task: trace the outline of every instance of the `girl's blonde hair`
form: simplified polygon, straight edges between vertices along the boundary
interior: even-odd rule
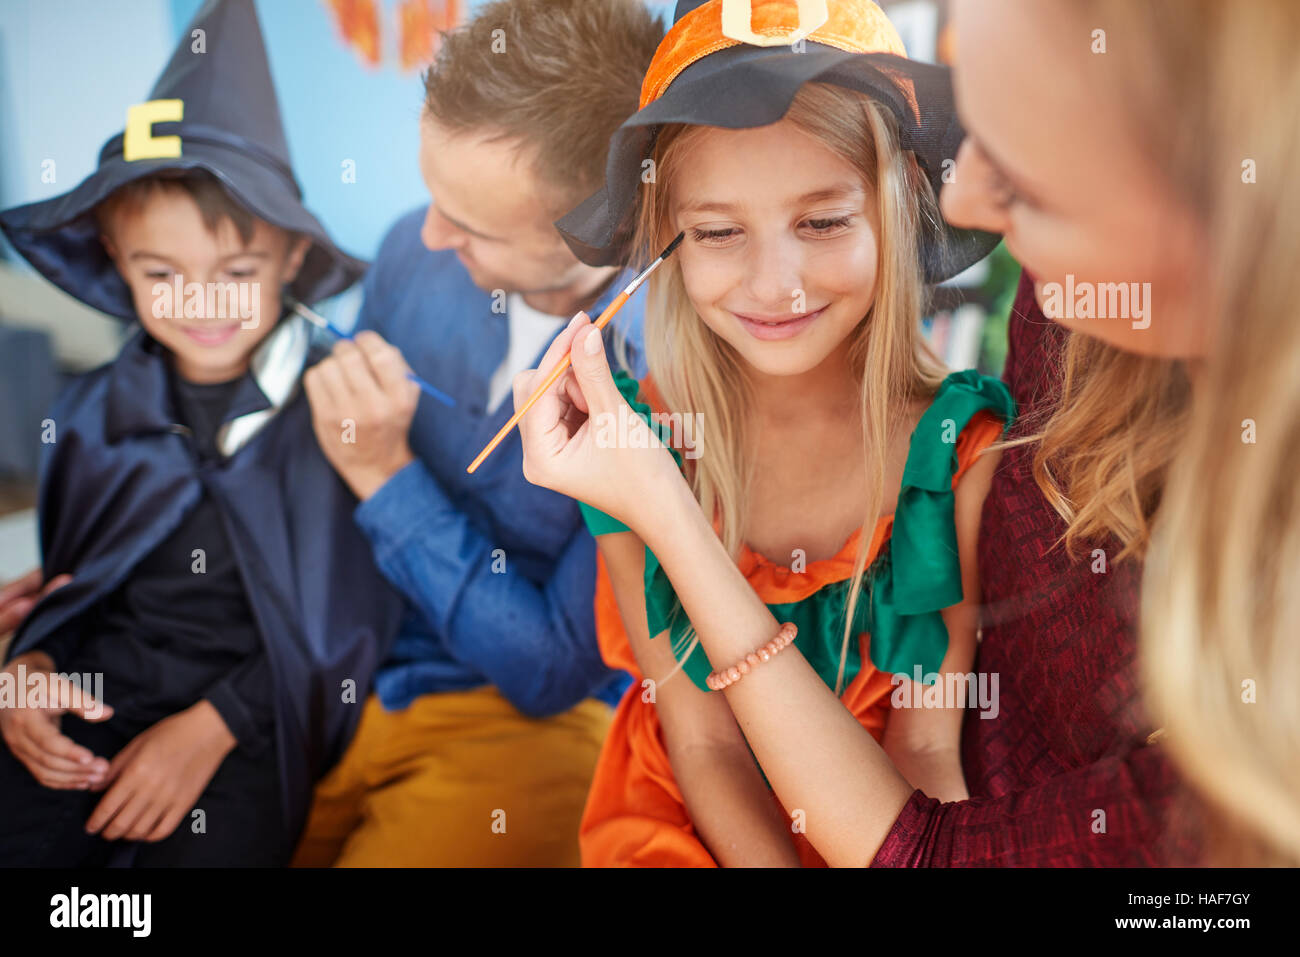
[[[1209,809],[1211,863],[1300,863],[1300,613],[1300,269],[1300,179],[1294,173],[1300,140],[1300,6],[1288,0],[1231,5],[1214,0],[1088,0],[1087,23],[1124,40],[1115,87],[1128,100],[1133,128],[1206,227],[1214,288],[1211,353],[1198,373],[1191,407],[1170,420],[1172,433],[1158,432],[1154,454],[1173,456],[1145,571],[1140,651],[1149,708],[1168,733],[1160,740]],[[1135,421],[1128,440],[1134,448],[1152,440]],[[1147,389],[1145,407],[1170,400],[1160,389]]]
[[[859,599],[871,536],[884,495],[886,452],[905,421],[911,401],[933,394],[946,371],[924,342],[919,323],[925,292],[919,252],[923,230],[933,230],[939,219],[933,192],[913,157],[900,148],[894,115],[864,95],[833,85],[812,82],[799,90],[785,118],[854,165],[875,196],[880,228],[879,257],[874,304],[851,334],[851,361],[861,383],[859,395],[864,456],[871,476],[862,537],[847,598],[837,694],[841,693],[855,607]],[[687,296],[677,257],[655,273],[649,283],[644,334],[649,371],[669,413],[698,414],[702,429],[701,456],[687,462],[687,476],[705,513],[715,516],[723,544],[735,558],[746,535],[754,441],[747,414],[749,383],[743,360],[737,352],[702,321]],[[647,184],[639,208],[634,247],[642,258],[652,258],[675,234],[669,221],[673,171],[704,127],[677,124],[661,127],[653,150],[655,181]],[[698,639],[692,633],[677,651],[679,662],[692,652]]]

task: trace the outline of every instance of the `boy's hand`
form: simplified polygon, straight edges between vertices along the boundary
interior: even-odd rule
[[[46,653],[35,651],[15,657],[2,670],[17,685],[18,666],[25,666],[28,679],[36,672],[46,672],[50,700],[37,707],[29,707],[26,687],[17,687],[17,706],[0,708],[0,733],[11,752],[43,786],[55,789],[88,789],[103,779],[109,770],[109,763],[59,732],[60,720],[63,713],[71,713],[87,721],[103,721],[112,716],[112,710],[82,689],[79,707],[52,707],[59,701],[73,701],[70,683],[53,673],[54,662]]]
[[[87,833],[98,833],[106,840],[160,841],[170,835],[192,809],[224,759],[237,743],[213,705],[205,699],[184,711],[164,719],[136,736],[113,758],[106,779],[96,789],[109,788],[85,824]]]
[[[335,345],[332,356],[315,365],[305,373],[303,382],[312,410],[314,432],[327,459],[360,500],[366,500],[414,458],[406,438],[420,397],[420,387],[408,378],[409,367],[398,350],[375,333],[368,330],[358,333],[352,341],[342,340]]]
[[[39,601],[52,591],[71,581],[71,575],[59,575],[43,585],[43,574],[41,568],[35,568],[28,573],[0,587],[0,638],[16,629]]]

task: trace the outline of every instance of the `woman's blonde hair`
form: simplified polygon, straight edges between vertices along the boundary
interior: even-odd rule
[[[1231,5],[1214,0],[1088,0],[1087,23],[1124,39],[1116,85],[1130,105],[1131,124],[1181,196],[1205,223],[1214,285],[1211,352],[1197,376],[1189,411],[1175,419],[1174,449],[1162,433],[1158,454],[1174,453],[1145,568],[1140,651],[1149,710],[1166,729],[1163,744],[1210,811],[1210,863],[1300,863],[1300,574],[1300,225],[1300,177],[1294,175],[1300,132],[1300,6],[1288,0]],[[1142,401],[1157,404],[1168,397],[1155,389]],[[1134,428],[1134,446],[1150,440]]]
[[[1059,399],[1043,411],[1025,416],[1026,433],[997,445],[997,449],[1036,443],[1032,464],[1034,478],[1048,501],[1067,524],[1062,543],[1071,556],[1112,539],[1120,544],[1112,562],[1142,558],[1149,546],[1153,521],[1171,463],[1182,442],[1189,412],[1190,387],[1185,366],[1181,361],[1131,354],[1085,334],[1071,333],[1066,337],[1060,358],[1061,389]]]
[[[894,115],[864,95],[834,85],[811,83],[800,89],[785,118],[854,165],[875,197],[880,229],[877,277],[873,306],[852,333],[851,360],[861,383],[860,402],[864,454],[871,477],[862,537],[847,598],[837,693],[841,693],[855,607],[860,596],[871,535],[884,497],[886,451],[904,423],[911,401],[932,395],[946,371],[924,342],[919,323],[925,292],[919,253],[922,233],[939,221],[932,190],[913,157],[900,148]],[[687,476],[705,513],[716,517],[721,541],[734,558],[745,540],[754,444],[748,417],[749,382],[742,357],[702,321],[687,296],[677,257],[650,279],[644,331],[648,369],[668,412],[698,415],[702,431],[701,456],[687,462]],[[653,150],[655,181],[647,184],[639,206],[634,247],[642,258],[652,258],[675,234],[669,221],[673,172],[703,127],[678,124],[661,127]],[[698,639],[689,633],[685,645],[676,649],[679,662],[692,652]]]

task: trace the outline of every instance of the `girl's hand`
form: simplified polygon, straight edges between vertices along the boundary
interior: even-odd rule
[[[670,453],[618,392],[606,359],[601,334],[581,311],[551,345],[537,370],[522,371],[513,381],[515,407],[519,408],[567,352],[573,364],[522,418],[519,424],[524,456],[523,474],[528,481],[572,497],[601,510],[638,531],[685,483]]]
[[[186,710],[158,722],[135,737],[113,758],[105,784],[107,791],[85,824],[87,833],[100,833],[105,840],[159,841],[170,835],[194,806],[223,761],[237,743],[213,705],[205,699]]]
[[[102,721],[112,716],[112,710],[83,689],[76,696],[71,682],[53,672],[54,662],[45,652],[33,651],[13,658],[3,670],[4,679],[13,683],[17,690],[16,707],[0,707],[0,734],[11,752],[43,786],[48,788],[86,790],[102,780],[109,770],[109,762],[59,732],[62,714],[69,713],[91,722]],[[47,696],[45,700],[29,700],[28,688],[24,686],[37,673],[44,673]],[[20,667],[24,668],[25,683],[18,682]]]

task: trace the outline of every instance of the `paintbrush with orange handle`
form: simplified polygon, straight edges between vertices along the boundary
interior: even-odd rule
[[[472,474],[518,423],[524,414],[532,407],[545,391],[551,387],[569,367],[571,363],[570,355],[566,354],[541,384],[521,407],[517,410],[467,468],[467,472]],[[684,233],[680,233],[658,257],[617,295],[594,322],[596,329],[603,329],[639,287],[676,248],[683,241]]]

